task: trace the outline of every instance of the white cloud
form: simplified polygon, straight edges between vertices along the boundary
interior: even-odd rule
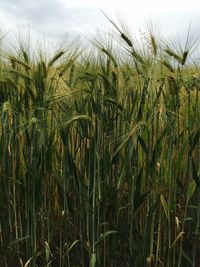
[[[200,19],[199,15],[200,9],[200,1],[194,0],[138,0],[85,0],[36,0],[31,2],[26,0],[1,0],[0,7],[0,27],[4,32],[8,30],[12,32],[14,28],[18,25],[23,29],[29,28],[29,23],[33,32],[40,35],[45,35],[49,38],[58,39],[67,32],[73,35],[80,34],[89,35],[96,30],[97,27],[106,29],[106,27],[110,25],[101,12],[102,9],[104,11],[113,18],[120,18],[129,24],[129,26],[135,29],[142,28],[145,22],[149,18],[161,25],[161,30],[163,29],[164,33],[169,35],[176,32],[182,32],[187,31],[190,22],[194,30],[198,32],[198,25],[200,25]]]

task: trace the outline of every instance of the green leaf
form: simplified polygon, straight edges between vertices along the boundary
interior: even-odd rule
[[[196,165],[195,167],[195,162],[192,156],[192,166],[193,178],[195,181],[197,186],[200,187],[200,178],[197,172]]]
[[[13,246],[17,244],[18,243],[30,238],[29,236],[25,236],[20,238],[14,240],[14,241],[10,243],[10,246]]]
[[[134,202],[134,212],[142,205],[149,194],[150,192],[150,190],[146,192],[139,196],[137,196]]]
[[[196,184],[195,180],[192,180],[189,185],[188,191],[187,194],[187,201],[189,201],[192,197],[196,188]]]
[[[141,137],[139,135],[138,140],[144,152],[149,159],[149,151],[145,143]]]
[[[160,200],[164,210],[166,217],[169,218],[169,208],[167,203],[162,193],[160,196]]]
[[[192,145],[192,149],[194,150],[197,144],[200,137],[200,129],[198,129],[194,137],[193,136]]]
[[[170,247],[171,250],[179,240],[182,239],[182,238],[185,233],[186,232],[181,231],[183,232],[180,232],[173,242]]]
[[[50,262],[50,255],[52,258],[53,254],[51,252],[48,242],[45,241],[44,243],[45,247],[45,253],[47,265],[47,267]]]
[[[189,257],[184,251],[185,250],[182,250],[182,254],[185,259],[189,262],[190,266],[194,266],[193,265],[192,261]]]
[[[111,230],[109,231],[108,231],[104,233],[101,234],[99,239],[98,240],[95,244],[96,247],[102,240],[103,240],[112,234],[118,233],[116,232],[118,231]]]
[[[38,257],[44,253],[44,251],[40,250],[42,251],[39,251],[35,252],[33,256],[30,257],[27,261],[24,266],[25,267],[29,266],[30,263],[33,259]]]
[[[118,191],[120,188],[120,186],[123,181],[125,177],[126,169],[126,164],[124,164],[123,168],[119,177],[118,178],[117,187]]]
[[[70,246],[68,250],[67,251],[68,254],[72,248],[79,242],[81,241],[79,240],[75,240]]]
[[[90,259],[90,267],[95,267],[96,263],[96,253],[92,253]]]

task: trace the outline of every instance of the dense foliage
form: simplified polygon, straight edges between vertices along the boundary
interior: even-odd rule
[[[191,63],[189,45],[179,49],[158,41],[150,31],[140,50],[130,36],[114,25],[118,33],[118,45],[115,50],[104,42],[97,41],[95,53],[86,56],[71,47],[67,49],[59,50],[50,60],[38,51],[39,56],[34,56],[22,44],[14,53],[2,51],[0,63],[0,265],[7,267],[47,266],[64,267],[82,266],[117,267],[122,266],[143,267],[147,266],[168,267],[200,266],[200,147],[199,143],[200,131],[200,67]]]

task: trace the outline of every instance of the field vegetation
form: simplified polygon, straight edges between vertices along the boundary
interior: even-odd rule
[[[106,40],[93,40],[94,51],[88,53],[66,43],[64,48],[56,52],[51,58],[44,52],[28,47],[22,43],[11,50],[6,50],[1,45],[0,70],[0,266],[11,267],[40,267],[44,266],[59,267],[126,267],[200,267],[200,88],[200,66],[192,61],[193,46],[188,36],[183,46],[175,46],[156,37],[151,30],[142,35],[140,41],[136,41],[130,34],[111,21],[116,32]]]

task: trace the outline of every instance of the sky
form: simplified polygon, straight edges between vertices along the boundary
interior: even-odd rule
[[[144,30],[146,22],[151,21],[159,27],[159,31],[163,34],[173,36],[186,34],[190,24],[192,32],[196,35],[199,35],[200,15],[200,1],[196,0],[119,0],[47,0],[35,0],[30,1],[26,0],[0,0],[0,28],[1,32],[11,35],[18,30],[26,32],[30,31],[36,36],[50,40],[60,41],[64,35],[68,34],[72,36],[80,35],[86,37],[90,36],[98,31],[106,31],[111,25],[103,14],[102,11],[116,21],[122,21],[135,31]]]

